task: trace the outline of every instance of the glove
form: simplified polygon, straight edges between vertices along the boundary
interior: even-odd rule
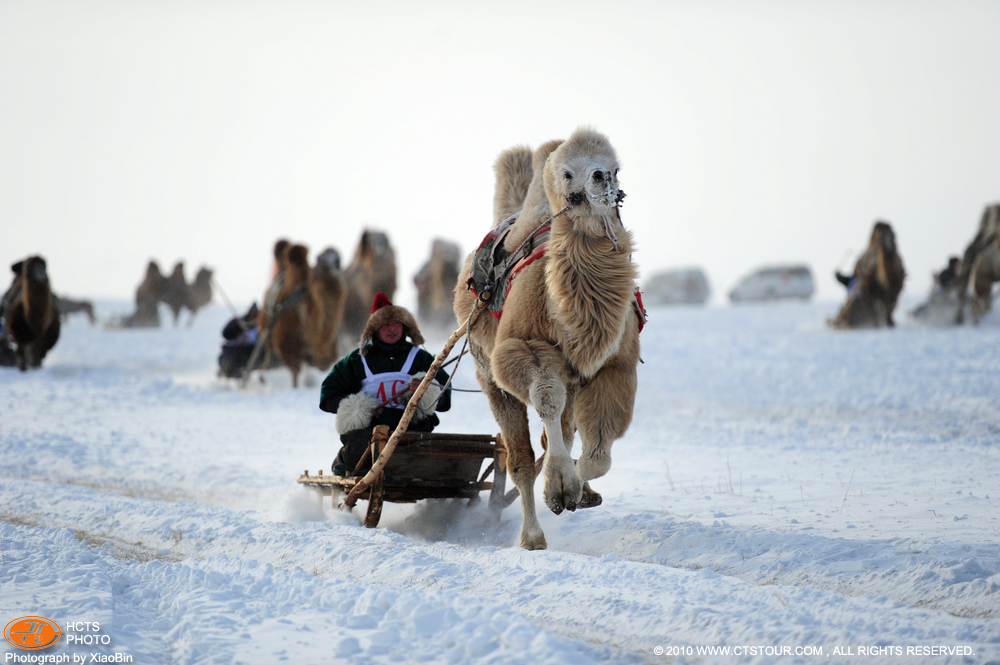
[[[418,420],[426,418],[434,413],[438,399],[442,392],[442,386],[434,380],[432,380],[418,402],[415,415]],[[426,372],[421,372],[415,375],[415,378],[421,379],[425,376]]]
[[[342,435],[354,430],[369,428],[373,414],[380,404],[378,400],[363,393],[355,393],[343,399],[338,406],[336,420],[336,428],[338,433]]]

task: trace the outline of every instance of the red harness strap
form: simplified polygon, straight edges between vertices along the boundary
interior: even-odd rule
[[[516,262],[511,270],[510,275],[507,281],[506,293],[509,293],[513,280],[519,272],[537,260],[543,257],[546,253],[547,243],[539,246],[529,255]],[[638,319],[638,330],[640,334],[643,330],[648,319],[646,311],[642,302],[641,292],[637,287],[634,291],[632,307]],[[503,311],[502,309],[497,312],[490,311],[496,319],[500,319]]]
[[[494,272],[506,282],[502,296],[496,293],[491,295],[490,302],[500,306],[496,310],[491,306],[486,307],[497,320],[501,318],[505,301],[517,274],[545,255],[552,222],[546,222],[532,233],[515,252],[508,257]],[[632,303],[633,308],[638,318],[639,333],[643,330],[647,319],[646,311],[642,303],[641,293],[636,286]],[[483,249],[489,241],[502,242],[514,218],[505,221],[485,237],[479,248]],[[474,295],[480,297],[471,277],[467,285]]]
[[[506,297],[509,292],[514,279],[519,272],[545,255],[547,248],[547,242],[535,248],[533,252],[527,256],[523,257],[514,263],[510,270],[510,273],[507,282],[503,300],[505,303]],[[498,312],[491,312],[495,318],[500,319],[503,311],[502,307]]]
[[[647,314],[642,302],[641,292],[637,287],[634,292],[633,308],[638,318],[639,333],[641,333],[647,321]]]

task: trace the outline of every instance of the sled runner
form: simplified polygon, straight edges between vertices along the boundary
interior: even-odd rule
[[[390,458],[361,497],[369,499],[364,524],[371,529],[378,525],[384,502],[409,503],[432,498],[467,498],[472,503],[479,499],[480,492],[490,490],[489,508],[498,516],[505,506],[506,452],[497,435],[426,433],[402,433]],[[334,508],[340,504],[342,495],[348,495],[365,475],[361,469],[378,461],[389,440],[388,426],[375,427],[369,448],[351,476],[324,475],[322,469],[312,476],[306,470],[296,481],[316,493],[322,507],[324,496],[331,496]],[[484,460],[491,460],[486,469],[482,470]],[[493,481],[485,480],[492,475]]]

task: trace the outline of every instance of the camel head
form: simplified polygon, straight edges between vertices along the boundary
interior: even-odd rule
[[[354,253],[351,264],[348,268],[348,273],[353,273],[359,270],[366,270],[385,261],[395,261],[394,252],[385,233],[366,229],[363,233]]]
[[[363,237],[362,242],[367,248],[369,254],[376,258],[382,258],[391,252],[387,235],[383,232],[371,231],[365,231]]]
[[[282,238],[275,242],[273,249],[273,255],[277,271],[280,272],[285,269],[285,256],[288,248],[291,244],[289,240]]]
[[[334,247],[328,247],[316,257],[316,267],[327,272],[332,275],[340,272],[341,268],[341,261],[339,252]]]
[[[275,261],[279,261],[283,260],[285,252],[290,245],[291,244],[289,240],[283,238],[276,241],[273,248],[273,254]]]
[[[213,271],[205,267],[201,267],[198,272],[195,279],[195,284],[202,285],[210,283],[213,275]]]
[[[618,205],[620,192],[618,178],[619,162],[613,147],[605,136],[589,128],[580,128],[550,154],[545,167],[545,188],[553,213],[562,210],[571,199],[578,205],[569,215],[577,229],[596,237],[610,235],[619,224],[615,209]]]
[[[290,245],[285,256],[289,266],[301,270],[308,271],[308,248],[300,244]]]
[[[23,265],[23,275],[26,281],[42,285],[48,285],[48,280],[46,263],[44,259],[38,256],[32,256],[27,259]]]
[[[461,252],[459,246],[453,243],[439,239],[435,239],[432,245],[431,260],[446,263],[457,264],[461,262]]]
[[[883,221],[877,221],[874,226],[870,243],[872,247],[879,248],[888,253],[895,253],[896,249],[894,232],[889,224]]]

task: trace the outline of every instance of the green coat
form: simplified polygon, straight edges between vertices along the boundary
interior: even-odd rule
[[[319,409],[336,414],[341,401],[350,395],[361,392],[362,382],[366,377],[359,350],[355,349],[335,364],[322,383]],[[391,347],[377,342],[367,348],[366,361],[373,374],[401,371],[412,346],[409,342],[404,340]],[[372,420],[370,427],[387,424],[393,431],[401,419],[404,409],[384,408]],[[430,353],[419,348],[410,370],[411,374],[428,371],[435,358]],[[435,413],[418,422],[411,422],[409,429],[413,431],[431,431],[440,422]],[[442,393],[435,410],[441,412],[450,410],[450,388]],[[448,374],[440,369],[435,378],[442,387],[448,380]]]

